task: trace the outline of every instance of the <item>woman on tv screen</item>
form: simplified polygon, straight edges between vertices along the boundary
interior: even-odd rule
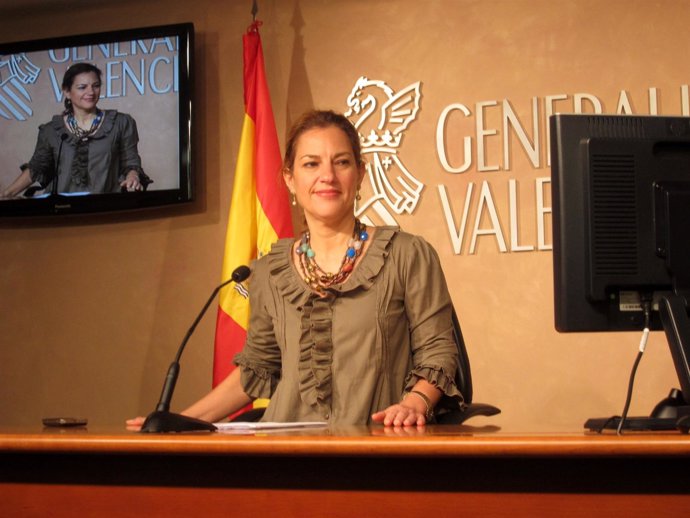
[[[138,135],[136,122],[130,115],[113,110],[102,110],[98,107],[101,91],[101,70],[92,64],[81,62],[70,66],[64,74],[61,86],[64,96],[65,109],[62,114],[53,116],[51,121],[40,126],[35,150],[30,161],[21,167],[22,172],[0,195],[4,198],[16,197],[36,183],[48,193],[81,194],[110,193],[145,190],[152,181],[143,171],[138,150]]]

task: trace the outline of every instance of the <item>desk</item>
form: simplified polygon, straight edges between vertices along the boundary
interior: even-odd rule
[[[377,427],[358,427],[249,435],[193,434],[150,435],[99,429],[0,431],[0,516],[201,516],[205,513],[232,516],[326,517],[447,516],[687,516],[690,509],[690,437],[675,433],[614,435],[566,434],[512,434],[505,432],[488,432],[464,426],[429,426],[422,430],[397,433]]]

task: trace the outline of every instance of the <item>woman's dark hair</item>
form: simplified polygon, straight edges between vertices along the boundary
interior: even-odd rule
[[[316,128],[325,128],[333,126],[342,130],[346,135],[351,145],[355,160],[358,165],[362,163],[361,152],[361,146],[358,133],[352,123],[343,115],[330,110],[315,110],[304,113],[293,125],[289,132],[286,143],[283,167],[285,171],[291,171],[294,163],[297,143],[300,136],[307,131]]]
[[[95,73],[100,83],[102,76],[102,71],[96,66],[89,63],[81,62],[72,65],[68,68],[63,76],[62,84],[61,86],[63,91],[67,91],[71,89],[75,79],[79,74],[86,73]],[[65,107],[66,111],[71,111],[71,102],[65,97]]]

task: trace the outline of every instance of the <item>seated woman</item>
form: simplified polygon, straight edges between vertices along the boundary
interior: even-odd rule
[[[233,360],[238,367],[212,391],[182,413],[212,422],[238,411],[255,398],[270,398],[263,421],[326,421],[333,424],[365,424],[373,422],[396,426],[421,426],[432,420],[434,410],[443,406],[458,408],[464,401],[453,380],[458,366],[458,351],[452,335],[452,304],[437,254],[425,240],[392,227],[369,228],[354,218],[354,206],[365,171],[357,132],[346,117],[329,111],[314,111],[299,119],[289,134],[284,161],[283,176],[295,202],[302,206],[308,230],[298,239],[283,239],[274,244],[270,252],[255,262],[249,288],[251,313],[245,349]],[[127,421],[131,430],[142,426],[143,417]]]
[[[54,116],[51,121],[40,126],[35,151],[29,163],[22,167],[22,172],[0,195],[3,199],[15,197],[36,182],[48,191],[67,193],[71,192],[110,193],[143,190],[152,181],[143,171],[138,150],[138,136],[136,123],[131,116],[114,110],[100,110],[97,105],[100,97],[102,72],[96,66],[86,63],[78,63],[69,67],[63,76],[62,87],[66,107],[62,114]],[[57,174],[57,186],[53,185]]]

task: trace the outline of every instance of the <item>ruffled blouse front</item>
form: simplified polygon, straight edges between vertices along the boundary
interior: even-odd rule
[[[324,420],[340,424],[363,424],[369,422],[371,414],[397,402],[422,377],[442,390],[452,405],[462,405],[462,397],[454,382],[458,359],[456,346],[452,338],[451,302],[437,255],[431,246],[422,239],[400,231],[395,227],[378,227],[366,252],[346,282],[332,288],[322,297],[312,292],[296,270],[291,255],[293,239],[277,241],[269,254],[256,262],[250,284],[251,316],[246,346],[234,360],[241,368],[242,385],[249,396],[271,399],[263,420],[272,421]]]

